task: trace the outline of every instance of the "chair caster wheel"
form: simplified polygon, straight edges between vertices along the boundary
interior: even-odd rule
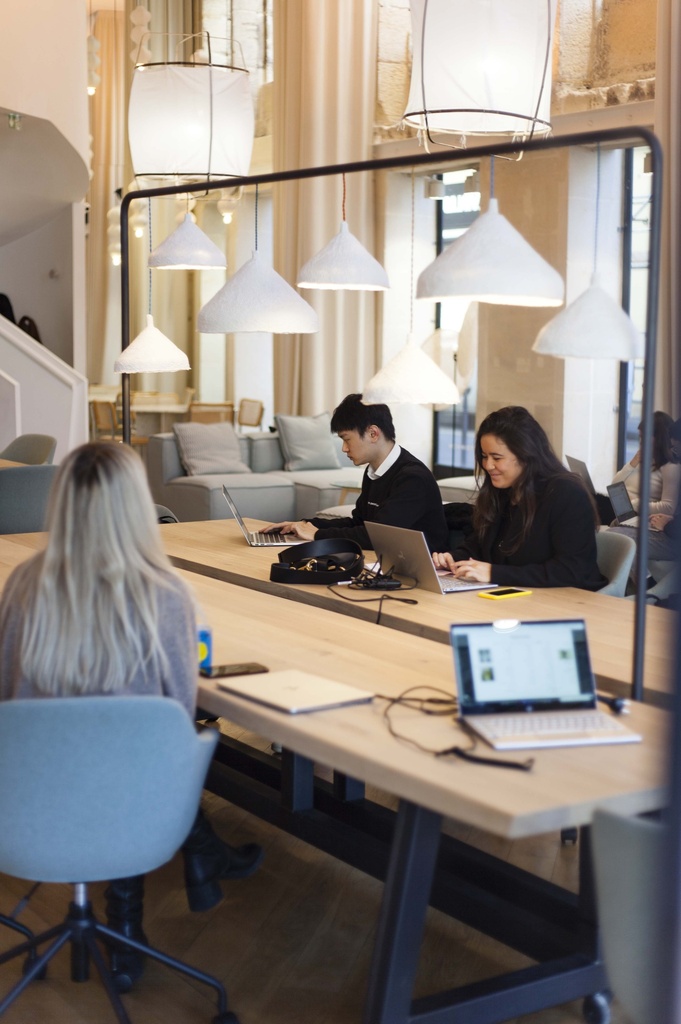
[[[212,1024],[239,1024],[239,1021],[236,1015],[230,1011],[225,1011],[218,1014],[213,1018]]]
[[[582,1013],[586,1024],[609,1024],[611,1019],[610,1000],[606,994],[602,992],[598,992],[586,997],[583,1002],[582,1007]]]
[[[29,956],[24,962],[22,968],[22,974],[25,975],[30,971],[32,966],[37,958]],[[44,965],[34,976],[32,980],[44,980],[47,975],[47,965]]]

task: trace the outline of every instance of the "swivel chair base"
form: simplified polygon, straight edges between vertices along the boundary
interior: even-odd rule
[[[94,963],[113,1009],[120,1024],[132,1024],[116,989],[114,978],[106,964],[97,941],[98,934],[106,944],[129,947],[213,988],[217,995],[218,1011],[211,1024],[239,1024],[238,1018],[227,1007],[227,996],[223,985],[215,978],[145,944],[129,938],[123,939],[120,934],[97,921],[88,898],[86,885],[79,883],[75,887],[75,899],[70,904],[66,919],[60,924],[14,947],[0,956],[0,965],[27,953],[34,956],[25,966],[24,975],[0,1002],[0,1017],[18,997],[33,979],[43,975],[47,964],[67,942],[71,942],[72,950],[71,975],[73,981],[87,981],[89,958]],[[51,945],[40,955],[35,957],[36,948],[52,940]],[[22,925],[17,930],[24,931]]]

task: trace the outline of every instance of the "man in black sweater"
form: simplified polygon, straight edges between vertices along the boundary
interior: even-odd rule
[[[356,466],[366,465],[361,491],[351,516],[329,520],[320,518],[276,524],[267,529],[293,534],[304,540],[335,538],[352,539],[365,548],[371,549],[372,545],[364,525],[366,521],[423,531],[431,551],[447,547],[448,533],[439,488],[428,467],[396,443],[394,425],[389,408],[383,404],[364,405],[360,394],[351,394],[344,399],[334,411],[330,429],[343,440],[343,451]]]

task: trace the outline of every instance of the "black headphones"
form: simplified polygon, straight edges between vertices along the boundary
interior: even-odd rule
[[[363,570],[364,558],[362,548],[355,541],[331,538],[291,546],[281,551],[278,556],[278,562],[272,563],[270,571],[270,580],[274,582],[327,585],[351,580]]]

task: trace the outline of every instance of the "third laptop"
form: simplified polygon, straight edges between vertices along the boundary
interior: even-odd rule
[[[247,542],[251,546],[286,546],[301,543],[303,542],[293,534],[270,533],[266,533],[254,531],[249,531],[245,524],[243,519],[225,485],[222,486],[223,494],[231,511],[234,518],[237,522]]]
[[[497,750],[640,742],[641,737],[624,726],[613,713],[598,710],[595,683],[590,663],[585,622],[579,619],[523,622],[511,620],[483,623],[455,624],[450,627],[460,719]]]
[[[444,594],[463,591],[493,589],[496,585],[458,579],[449,573],[439,574],[435,567],[424,534],[418,531],[365,521],[365,525],[380,564],[382,573],[389,572],[415,580],[422,589]]]

